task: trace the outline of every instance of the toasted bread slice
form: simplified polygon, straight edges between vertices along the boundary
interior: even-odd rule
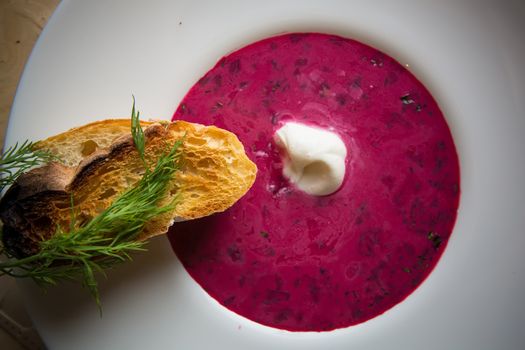
[[[36,148],[46,150],[57,156],[62,164],[69,166],[77,166],[85,158],[98,151],[106,149],[121,136],[130,134],[131,123],[131,119],[107,119],[94,122],[78,127],[71,129],[68,131],[48,138],[36,144]],[[140,121],[141,126],[145,128],[154,123],[150,121]]]
[[[4,223],[4,246],[18,256],[32,255],[38,248],[38,242],[48,238],[56,232],[56,227],[69,228],[71,216],[71,198],[74,198],[77,225],[87,222],[105,209],[123,192],[136,184],[144,173],[145,169],[132,140],[129,120],[105,120],[74,129],[40,142],[38,147],[49,150],[61,158],[64,164],[53,163],[33,170],[21,176],[5,195],[0,204],[0,217]],[[155,164],[161,154],[166,151],[166,147],[183,138],[182,153],[183,160],[181,169],[175,175],[164,198],[160,199],[159,206],[168,203],[177,195],[181,197],[174,211],[162,215],[147,223],[140,235],[141,240],[167,232],[172,222],[197,218],[226,210],[245,194],[255,180],[257,166],[246,156],[243,146],[233,133],[214,127],[178,121],[170,123],[142,123],[146,140],[145,154],[148,164]]]

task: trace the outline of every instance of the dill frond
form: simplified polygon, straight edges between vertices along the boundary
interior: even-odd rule
[[[0,263],[0,276],[5,275],[20,278],[30,278],[40,285],[54,285],[63,280],[81,281],[90,292],[101,311],[101,303],[95,275],[122,262],[132,260],[131,253],[145,250],[145,242],[137,238],[148,221],[174,209],[179,197],[175,197],[168,205],[159,206],[159,202],[166,194],[169,184],[175,173],[180,167],[180,148],[182,141],[177,142],[162,155],[153,167],[147,165],[145,158],[145,137],[139,121],[139,112],[135,110],[135,100],[133,96],[131,128],[134,143],[146,170],[143,176],[135,186],[118,196],[116,200],[100,214],[81,226],[76,228],[76,223],[73,198],[71,198],[71,224],[67,233],[59,227],[51,238],[40,242],[38,253],[18,260],[6,250],[1,251],[9,260]],[[0,182],[2,189],[15,181],[18,176],[32,167],[56,159],[52,154],[39,150],[33,150],[35,144],[27,141],[20,145],[15,145],[2,155],[0,162],[0,174],[5,175]]]
[[[0,263],[0,273],[20,278],[28,277],[40,284],[53,285],[62,280],[77,280],[81,278],[83,283],[89,290],[100,308],[100,300],[97,283],[94,276],[96,272],[100,272],[121,262],[131,260],[130,252],[144,250],[145,242],[137,240],[139,234],[146,223],[155,217],[174,209],[176,200],[164,206],[157,206],[158,201],[163,197],[174,174],[178,169],[179,148],[182,142],[177,142],[168,153],[161,156],[153,170],[147,171],[135,186],[121,195],[107,208],[100,214],[83,226],[68,232],[59,231],[49,239],[41,242],[39,252],[34,255],[24,258]]]
[[[143,130],[140,124],[140,112],[135,110],[135,98],[133,95],[133,103],[131,117],[131,132],[135,147],[136,148],[143,163],[146,164],[145,157],[145,138]]]
[[[35,149],[36,143],[30,142],[26,140],[21,144],[17,143],[3,152],[0,158],[0,192],[6,187],[14,183],[21,174],[36,166],[47,163],[58,158],[49,152],[42,150]]]

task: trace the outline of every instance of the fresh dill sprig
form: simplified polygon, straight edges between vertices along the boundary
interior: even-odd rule
[[[40,243],[40,251],[34,255],[24,258],[0,263],[0,273],[16,277],[29,277],[41,284],[55,284],[61,280],[76,280],[82,275],[84,285],[89,289],[96,302],[100,307],[100,300],[97,283],[94,274],[123,261],[131,260],[130,252],[144,249],[145,241],[136,241],[139,234],[146,223],[153,218],[174,209],[176,204],[175,200],[164,206],[157,206],[159,199],[163,197],[173,176],[178,167],[177,159],[181,142],[177,142],[168,153],[161,156],[153,170],[147,171],[135,186],[121,195],[105,210],[82,227],[66,232],[59,230],[53,237]]]
[[[26,140],[21,144],[17,143],[9,148],[0,156],[0,192],[6,187],[14,183],[21,174],[36,166],[47,163],[58,158],[49,152],[43,150],[39,150],[34,147],[38,144]]]
[[[40,285],[54,285],[63,280],[81,280],[88,289],[101,310],[101,303],[95,273],[100,272],[104,275],[104,270],[122,262],[132,259],[130,253],[143,250],[146,242],[138,239],[141,232],[147,222],[159,215],[173,210],[178,199],[177,195],[168,205],[159,206],[159,202],[167,192],[171,179],[180,166],[180,148],[182,140],[175,143],[168,152],[161,155],[153,168],[147,165],[144,154],[145,146],[145,137],[139,121],[139,112],[135,113],[135,102],[133,97],[132,120],[132,134],[134,143],[145,167],[145,173],[135,186],[118,196],[116,200],[101,213],[80,227],[76,227],[73,197],[71,200],[71,222],[68,233],[59,227],[51,238],[40,242],[39,251],[35,254],[18,260],[7,251],[2,252],[11,260],[0,262],[0,275],[7,275],[20,278],[31,278]],[[30,149],[33,144],[24,142],[23,147]],[[16,153],[10,150],[9,157]],[[36,154],[45,157],[45,152]],[[51,159],[52,155],[40,159]]]
[[[58,231],[53,237],[40,243],[40,251],[34,255],[24,258],[0,263],[0,272],[15,277],[29,277],[41,284],[55,284],[61,280],[77,280],[81,275],[84,284],[90,291],[96,302],[100,307],[100,300],[97,283],[94,274],[114,265],[131,259],[130,252],[144,249],[145,241],[136,241],[139,234],[146,223],[153,218],[174,209],[176,204],[175,200],[164,206],[157,206],[158,200],[164,196],[170,181],[178,167],[177,159],[181,142],[177,142],[168,153],[161,156],[153,170],[147,172],[135,186],[118,197],[111,205],[85,225],[69,232]]]
[[[140,116],[140,112],[135,110],[135,98],[133,95],[133,103],[131,117],[131,130],[132,136],[135,146],[144,165],[146,164],[145,157],[145,139],[143,130],[141,127],[139,118]]]

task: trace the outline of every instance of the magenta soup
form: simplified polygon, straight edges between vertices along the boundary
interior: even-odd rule
[[[187,271],[204,290],[226,308],[253,321],[269,326],[292,331],[326,331],[358,324],[377,316],[401,302],[419,286],[432,271],[446,247],[455,222],[460,192],[459,165],[454,143],[447,123],[435,100],[418,79],[400,64],[382,52],[357,41],[333,35],[314,33],[297,33],[272,37],[249,45],[224,57],[192,87],[174,114],[173,118],[224,128],[236,134],[245,146],[248,156],[257,164],[258,172],[255,183],[245,196],[227,211],[202,219],[176,224],[169,236],[173,249]],[[345,180],[338,191],[328,196],[311,196],[297,189],[283,177],[281,155],[273,140],[273,133],[289,120],[332,130],[341,137],[347,148]]]

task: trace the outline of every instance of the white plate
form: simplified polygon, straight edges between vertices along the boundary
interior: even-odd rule
[[[221,56],[252,41],[286,31],[324,31],[352,37],[379,48],[410,67],[439,101],[451,127],[460,154],[463,190],[458,221],[446,251],[432,275],[409,298],[381,316],[357,326],[328,333],[291,333],[264,327],[230,313],[208,296],[184,271],[164,236],[151,241],[149,253],[136,256],[136,260],[111,272],[107,281],[100,279],[104,313],[102,319],[86,291],[74,285],[61,285],[43,294],[30,283],[22,283],[29,310],[49,349],[142,349],[146,348],[209,349],[387,349],[469,349],[524,348],[525,296],[525,162],[522,154],[525,150],[525,78],[524,3],[517,1],[452,2],[390,1],[234,1],[66,1],[59,6],[36,45],[23,75],[12,111],[7,138],[8,145],[22,139],[39,139],[98,118],[129,116],[132,93],[145,116],[169,118],[188,89]]]

